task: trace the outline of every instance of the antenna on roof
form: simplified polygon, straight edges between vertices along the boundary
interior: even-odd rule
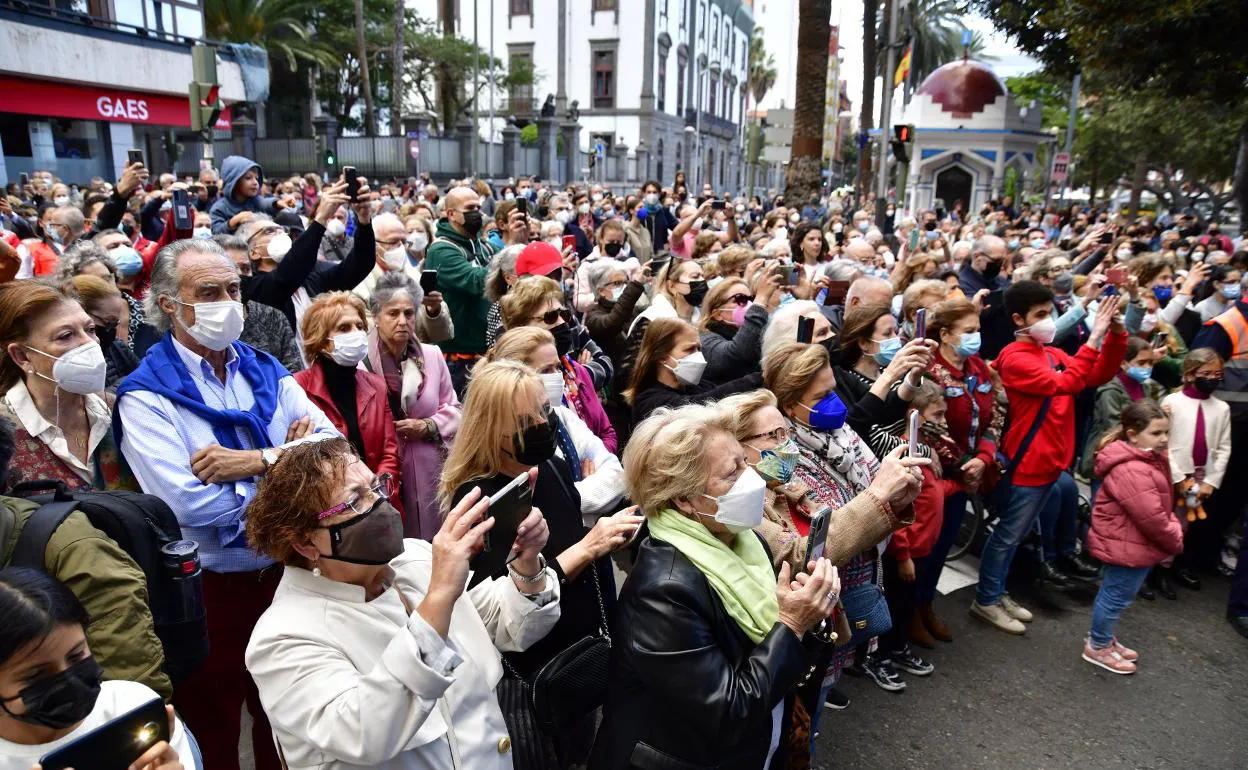
[[[971,30],[966,28],[962,31],[961,42],[963,49],[963,59],[968,61],[970,48],[973,38],[973,34]]]

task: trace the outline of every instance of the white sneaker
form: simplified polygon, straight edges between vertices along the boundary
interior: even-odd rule
[[[973,600],[970,610],[970,614],[1004,632],[1016,635],[1025,635],[1026,627],[1018,620],[1004,610],[1002,604],[984,606]]]
[[[1028,610],[1020,605],[1007,595],[1002,595],[1000,605],[1012,618],[1027,624],[1033,620],[1033,614]]]

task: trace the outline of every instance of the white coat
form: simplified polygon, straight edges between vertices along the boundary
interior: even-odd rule
[[[559,618],[558,585],[554,572],[547,570],[547,590],[533,599],[520,593],[509,577],[484,581],[460,597],[452,614],[449,639],[445,641],[415,612],[409,617],[393,587],[369,603],[362,587],[333,581],[299,568],[287,566],[272,603],[255,626],[244,657],[286,762],[290,770],[376,768],[383,770],[502,770],[512,767],[511,743],[494,690],[502,675],[499,650],[521,651],[546,635]],[[407,538],[405,552],[391,561],[396,585],[414,608],[427,593],[432,564],[432,547],[426,542]]]
[[[1198,407],[1203,408],[1207,454],[1204,482],[1216,489],[1220,488],[1228,466],[1231,450],[1231,418],[1229,404],[1214,396],[1204,399],[1194,399],[1180,392],[1167,395],[1161,402],[1163,407],[1168,407],[1170,412],[1168,457],[1170,461],[1172,482],[1176,484],[1194,473],[1194,462],[1192,456]]]

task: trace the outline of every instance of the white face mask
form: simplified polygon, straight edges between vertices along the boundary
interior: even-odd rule
[[[212,230],[208,227],[198,227],[193,229],[193,238],[200,239],[212,239]]]
[[[67,392],[82,395],[86,395],[100,392],[104,388],[106,379],[106,363],[100,344],[92,340],[68,351],[61,356],[57,357],[29,346],[28,349],[53,360],[52,378],[35,372],[36,375],[57,384],[59,388]]]
[[[388,250],[383,253],[383,261],[387,270],[393,272],[403,270],[407,263],[406,247],[402,246],[397,246]]]
[[[1131,259],[1133,255],[1133,251],[1128,248],[1121,248],[1116,251],[1116,256],[1119,261],[1127,261]]]
[[[363,331],[357,330],[339,334],[332,336],[333,348],[329,353],[330,358],[336,363],[345,367],[355,367],[367,354],[368,346],[367,334]]]
[[[555,220],[561,224],[566,225],[571,217],[570,211],[566,210],[558,210],[554,216]]]
[[[1051,318],[1047,318],[1034,324],[1025,331],[1034,340],[1044,345],[1051,343],[1055,337],[1057,329],[1055,321]]]
[[[245,322],[244,307],[240,302],[229,300],[201,303],[187,303],[171,298],[177,304],[195,308],[195,323],[187,328],[181,317],[181,313],[177,314],[177,322],[199,343],[212,351],[222,351],[238,340]]]
[[[409,250],[418,253],[423,253],[428,245],[428,236],[423,232],[418,232],[408,236],[407,242]]]
[[[561,372],[542,373],[539,376],[541,380],[549,402],[553,406],[557,406],[562,405],[564,393],[564,380]]]
[[[69,196],[65,195],[60,195],[53,198],[53,203],[58,207],[63,207],[69,205]]]
[[[773,238],[775,239],[788,241],[789,236],[788,229],[784,226],[778,226],[773,232]]]
[[[675,367],[668,367],[673,373],[677,380],[688,386],[697,386],[707,365],[707,361],[701,351],[696,351],[676,361]]]
[[[327,233],[334,237],[339,238],[343,236],[346,231],[346,224],[342,221],[338,219],[330,219],[326,226]]]
[[[287,233],[283,232],[272,236],[267,247],[269,258],[276,262],[280,262],[290,250],[293,243],[291,238]]]
[[[718,508],[713,518],[731,532],[737,534],[751,530],[759,526],[763,519],[766,488],[766,481],[752,468],[747,467],[741,474],[728,492],[718,497],[702,495],[716,501]]]
[[[511,192],[504,193],[504,200],[511,201],[515,199],[515,194]]]
[[[583,203],[578,206],[578,213],[582,215],[589,214],[591,209],[589,203]]]

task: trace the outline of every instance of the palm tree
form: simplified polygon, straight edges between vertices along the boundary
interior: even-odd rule
[[[985,42],[981,33],[973,32],[969,46],[963,46],[962,35],[968,30],[962,22],[964,7],[956,0],[912,0],[909,7],[910,22],[898,36],[904,41],[908,39],[913,46],[911,62],[911,74],[907,81],[907,100],[914,88],[939,67],[962,56],[964,51],[973,59],[989,61],[993,58],[984,54]],[[882,19],[877,44],[881,51],[885,45]],[[892,77],[892,73],[881,73],[881,77]]]
[[[390,129],[392,135],[401,135],[403,130],[402,123],[403,106],[405,89],[403,79],[403,75],[405,64],[405,35],[406,21],[405,16],[406,4],[402,0],[398,0],[395,4],[395,36],[392,59],[391,111]]]
[[[365,130],[366,136],[376,136],[376,118],[368,61],[368,51],[366,46],[363,4],[363,0],[356,0],[354,5],[357,48],[357,54],[361,70],[361,87],[365,102]]]
[[[803,202],[819,192],[821,181],[823,128],[825,111],[827,70],[829,51],[831,0],[799,0],[796,69],[796,89],[790,162],[786,172],[785,197],[790,203]]]
[[[749,52],[748,90],[754,101],[756,107],[764,98],[766,94],[775,84],[777,77],[774,58],[765,49],[762,27],[756,27],[751,40]]]
[[[338,53],[329,46],[313,37],[312,23],[316,17],[318,3],[314,0],[206,0],[204,7],[206,34],[209,38],[232,42],[251,43],[266,49],[271,60],[283,60],[293,73],[301,62],[327,68],[337,68],[341,63]]]
[[[878,58],[877,27],[880,13],[887,13],[887,5],[882,9],[879,0],[863,0],[863,72],[862,103],[860,107],[859,131],[868,132],[874,125],[875,78],[878,71]],[[871,153],[868,146],[867,150],[859,153],[858,185],[860,197],[865,198],[870,183]]]

